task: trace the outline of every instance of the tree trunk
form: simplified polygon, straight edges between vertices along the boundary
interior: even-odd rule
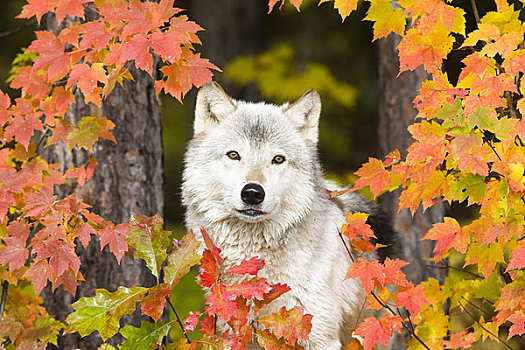
[[[131,215],[145,214],[150,216],[156,213],[164,214],[164,204],[162,164],[162,140],[160,118],[160,104],[155,93],[153,81],[147,74],[131,69],[135,81],[125,81],[123,87],[117,85],[113,91],[104,101],[101,109],[91,104],[86,104],[80,92],[75,95],[76,103],[71,105],[67,117],[76,124],[84,116],[96,115],[108,117],[116,126],[113,131],[117,144],[107,140],[97,141],[93,148],[94,156],[98,162],[92,179],[82,188],[75,185],[58,188],[59,196],[71,194],[81,198],[92,207],[94,212],[115,223],[128,222]],[[103,288],[113,291],[119,286],[151,286],[155,284],[155,280],[141,259],[132,259],[124,255],[119,266],[114,256],[106,247],[101,253],[99,241],[94,239],[87,249],[76,247],[82,263],[80,270],[86,281],[80,283],[75,297],[60,287],[52,293],[49,284],[42,293],[47,311],[61,321],[73,310],[70,305],[79,297],[95,295],[94,288]],[[87,151],[75,149],[70,153],[62,143],[46,149],[45,157],[49,163],[60,163],[63,171],[72,166],[82,166],[87,160]],[[59,337],[59,349],[95,349],[103,342],[97,334],[93,334],[81,340],[78,333]],[[140,325],[140,319],[138,315],[125,316],[127,324]],[[56,30],[52,25],[57,23],[51,17],[43,25],[49,29]],[[112,338],[112,343],[119,343],[123,338],[118,335]]]
[[[414,141],[407,130],[408,126],[412,124],[417,113],[412,103],[417,94],[423,80],[427,78],[426,72],[420,67],[414,71],[404,72],[398,76],[399,64],[397,49],[400,39],[397,35],[391,34],[386,38],[379,40],[378,45],[379,110],[379,139],[381,151],[385,155],[398,148],[402,155],[406,155],[406,149]],[[435,278],[442,283],[446,275],[446,270],[437,269],[430,267],[428,262],[422,259],[433,257],[434,242],[430,240],[420,240],[434,223],[443,221],[443,207],[442,203],[423,212],[421,206],[413,216],[407,208],[397,213],[399,201],[400,190],[397,191],[383,195],[381,199],[381,204],[386,211],[392,213],[395,228],[400,234],[400,243],[404,251],[405,258],[410,264],[404,268],[408,278],[416,284],[431,277]],[[395,349],[403,348],[402,344],[398,338]]]

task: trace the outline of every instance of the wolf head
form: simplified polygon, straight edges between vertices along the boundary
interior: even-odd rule
[[[188,147],[185,158],[185,168],[183,176],[183,202],[188,208],[188,213],[199,217],[201,225],[205,226],[219,223],[224,220],[237,221],[245,226],[271,224],[274,229],[281,230],[303,219],[308,213],[316,197],[315,192],[323,189],[315,188],[321,173],[318,165],[317,156],[318,124],[321,107],[320,95],[313,89],[306,91],[295,103],[279,106],[263,103],[252,103],[232,100],[217,83],[210,83],[201,88],[197,96],[194,125],[194,136]],[[191,218],[192,223],[197,218]]]

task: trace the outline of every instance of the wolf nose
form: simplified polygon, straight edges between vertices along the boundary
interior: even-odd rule
[[[264,189],[259,185],[254,183],[250,183],[246,185],[242,188],[241,194],[241,198],[244,203],[254,205],[262,203],[264,199],[265,195]]]

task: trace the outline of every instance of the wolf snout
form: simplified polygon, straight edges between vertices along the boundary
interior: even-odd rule
[[[241,198],[244,203],[251,205],[256,205],[262,203],[265,197],[265,192],[262,186],[259,185],[254,183],[250,183],[246,185],[245,185],[241,191]]]

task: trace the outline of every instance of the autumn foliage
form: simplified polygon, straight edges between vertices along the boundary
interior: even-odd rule
[[[174,7],[174,0],[151,2],[116,0],[28,0],[19,17],[41,19],[47,12],[54,12],[59,23],[65,20],[65,29],[57,33],[39,30],[25,54],[33,64],[19,67],[10,85],[22,95],[14,100],[0,91],[0,275],[9,300],[0,321],[0,348],[45,348],[47,343],[55,343],[58,332],[79,332],[83,337],[97,330],[104,341],[119,332],[126,338],[120,349],[161,347],[172,326],[188,331],[198,329],[203,336],[198,340],[177,339],[168,348],[193,349],[198,347],[243,349],[253,338],[266,349],[299,348],[311,329],[311,317],[298,307],[264,314],[265,307],[290,289],[284,284],[271,284],[257,275],[266,263],[256,257],[224,271],[219,250],[203,229],[204,249],[191,231],[178,242],[164,229],[161,217],[134,217],[129,224],[110,223],[91,211],[88,205],[73,197],[57,198],[53,186],[73,181],[82,187],[96,169],[96,160],[92,158],[82,167],[61,171],[58,164],[48,164],[41,156],[43,148],[63,141],[70,150],[77,147],[89,150],[100,137],[114,141],[111,130],[116,126],[104,115],[86,116],[76,125],[64,117],[79,92],[87,102],[99,107],[106,96],[125,79],[132,79],[130,65],[156,78],[155,88],[180,99],[194,86],[201,86],[210,80],[216,67],[193,50],[200,27]],[[368,186],[375,196],[402,187],[399,210],[427,209],[439,202],[465,202],[480,209],[479,214],[471,223],[460,223],[452,216],[435,225],[424,238],[435,240],[435,265],[448,268],[447,258],[461,259],[459,271],[452,271],[441,286],[434,278],[415,286],[401,271],[406,261],[386,259],[384,263],[355,256],[346,278],[359,278],[369,295],[362,307],[389,309],[381,319],[368,318],[354,328],[353,334],[360,342],[348,346],[370,349],[376,344],[386,344],[394,332],[410,333],[409,348],[469,348],[472,344],[490,339],[509,347],[507,340],[525,334],[525,247],[523,229],[525,221],[525,128],[522,77],[525,70],[524,27],[519,10],[502,0],[496,0],[496,8],[479,19],[476,30],[466,33],[465,11],[440,0],[398,0],[395,8],[389,0],[371,0],[365,20],[373,21],[375,40],[396,32],[402,38],[399,45],[400,73],[422,66],[430,75],[413,102],[419,113],[409,130],[415,140],[403,157],[397,150],[382,160],[372,158],[357,171],[356,189]],[[48,316],[38,295],[49,282],[53,290],[61,285],[74,295],[81,276],[75,245],[87,246],[95,235],[120,260],[126,252],[144,260],[158,282],[154,287],[121,287],[114,292],[98,289],[95,296],[78,299],[65,325]],[[199,285],[210,289],[204,312],[192,312],[186,318],[160,319],[172,289],[194,264],[200,263]],[[349,214],[341,232],[356,251],[377,250],[365,214]],[[442,67],[452,49],[466,52],[457,83],[452,84]],[[138,309],[154,322],[143,321],[141,328],[119,325],[120,318]],[[333,0],[343,20],[357,7],[357,0]],[[468,319],[467,327],[455,327],[454,318]],[[83,21],[87,9],[97,14],[95,20]],[[234,284],[225,284],[225,276],[237,276]],[[290,0],[298,10],[303,0]],[[278,1],[269,0],[270,12]]]

